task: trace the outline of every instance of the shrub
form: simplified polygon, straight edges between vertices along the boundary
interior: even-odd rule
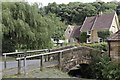
[[[87,41],[87,32],[82,32],[80,35],[80,42],[82,43]]]
[[[107,36],[108,38],[112,32],[109,31],[109,30],[106,30],[102,31],[98,31],[97,34],[98,32],[98,37],[102,38],[103,40],[104,42],[106,38],[107,40]]]
[[[104,43],[99,43],[87,44],[85,43],[81,44],[81,46],[85,46],[97,49],[98,50],[102,50],[107,51],[108,47],[107,43],[103,42]]]
[[[94,56],[93,54],[92,59],[92,61],[90,65],[91,70],[92,68],[92,73],[96,74],[92,77],[102,80],[119,80],[120,78],[120,64],[118,63],[112,62],[110,61],[110,57],[107,57],[109,56],[105,54],[100,56]]]

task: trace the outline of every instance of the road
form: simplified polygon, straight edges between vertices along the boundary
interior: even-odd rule
[[[9,61],[7,62],[7,69],[14,68],[18,66],[18,62],[17,61]],[[40,62],[39,60],[26,60],[26,66],[28,66],[28,65],[34,65],[34,64],[36,65],[37,64]],[[4,62],[0,62],[0,64],[2,64],[2,66],[0,66],[0,71],[1,71],[1,69],[3,70],[4,69]],[[23,61],[21,61],[21,66],[23,66]],[[2,68],[1,68],[2,67]]]
[[[4,62],[0,62],[1,65],[2,63],[2,66],[0,66],[0,72],[2,72],[3,70],[3,74],[16,74],[17,72],[17,68],[18,64],[17,61],[8,61],[7,64],[7,68],[4,70]],[[26,60],[26,71],[27,71],[40,67],[40,60]],[[49,66],[56,65],[59,63],[56,61],[52,61],[50,62],[46,62],[45,61],[44,66]],[[21,66],[23,67],[23,61],[21,61]],[[23,70],[24,68],[21,69]]]

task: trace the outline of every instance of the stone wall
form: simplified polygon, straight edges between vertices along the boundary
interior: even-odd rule
[[[91,41],[92,43],[97,42],[98,42],[98,38],[99,40],[97,32],[99,31],[95,30],[92,30],[91,37]]]
[[[91,60],[91,56],[93,53],[93,55],[97,54],[95,55],[100,54],[101,54],[101,52],[92,48],[86,47],[79,47],[77,48],[63,52],[62,55],[62,66],[61,66],[63,71],[68,71],[76,65],[84,63],[89,64]]]
[[[120,41],[118,42],[110,42],[110,56],[112,60],[112,61],[116,61],[119,62],[120,60]]]

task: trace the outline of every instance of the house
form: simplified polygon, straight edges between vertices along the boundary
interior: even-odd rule
[[[86,42],[89,43],[102,42],[102,38],[100,37],[98,37],[98,32],[101,31],[107,31],[107,30],[112,33],[115,33],[120,29],[119,24],[118,17],[116,13],[117,12],[112,12],[114,13],[110,13],[102,14],[102,13],[95,16],[90,17],[86,17],[80,30],[81,34],[82,32],[86,32],[87,36],[88,36]]]
[[[65,40],[67,43],[71,43],[78,42],[79,41],[80,29],[82,27],[78,26],[68,25],[68,26],[65,32]]]
[[[111,57],[112,61],[116,61],[119,62],[120,60],[120,29],[119,31],[112,35],[108,38],[107,37],[107,41],[109,46],[109,56]]]

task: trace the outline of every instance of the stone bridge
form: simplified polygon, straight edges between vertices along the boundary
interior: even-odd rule
[[[101,52],[91,48],[85,47],[76,47],[78,48],[71,49],[67,51],[62,52],[61,65],[61,69],[64,71],[68,71],[75,66],[79,64],[84,64],[82,63],[89,64],[91,60],[91,55],[97,53],[98,54],[102,53]]]
[[[63,71],[67,72],[72,68],[79,64],[84,64],[82,63],[89,64],[91,61],[91,57],[92,55],[96,55],[99,54],[97,55],[101,54],[101,51],[99,51],[95,49],[87,47],[74,47],[70,48],[61,50],[57,50],[58,52],[58,54],[51,54],[48,56],[53,58],[50,60],[58,60],[58,67]],[[47,58],[45,57],[44,57],[45,59]]]

